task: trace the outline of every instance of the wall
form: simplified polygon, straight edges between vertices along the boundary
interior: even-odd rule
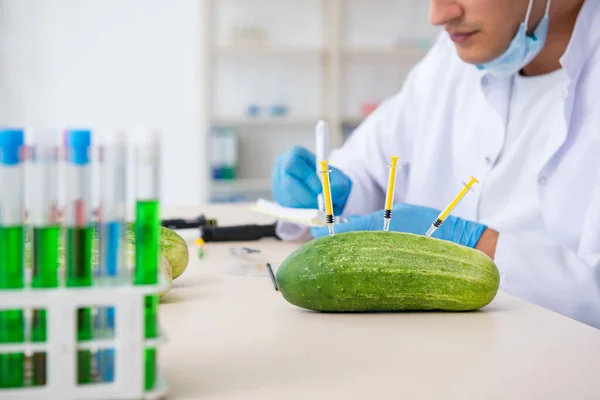
[[[209,96],[213,105],[211,122],[214,127],[230,128],[238,138],[238,171],[237,182],[227,178],[215,181],[219,190],[235,201],[271,196],[269,179],[276,157],[293,145],[301,145],[314,151],[314,126],[319,119],[326,118],[332,129],[332,142],[337,146],[364,119],[370,105],[376,104],[399,91],[408,72],[425,53],[441,29],[429,25],[429,2],[421,0],[214,0],[211,59],[213,86]],[[269,117],[269,109],[274,104],[286,104],[288,111],[287,116]],[[239,38],[242,28],[254,28],[262,33]],[[257,116],[248,113],[249,104],[261,106],[261,113]]]
[[[203,111],[200,102],[202,63],[200,58],[199,5],[197,0],[0,0],[0,123],[7,125],[32,126],[84,126],[95,128],[110,126],[149,126],[162,128],[164,135],[162,177],[162,198],[165,205],[193,204],[207,200],[205,190],[208,173],[204,153]]]

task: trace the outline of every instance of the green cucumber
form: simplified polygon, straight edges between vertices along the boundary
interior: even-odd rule
[[[335,312],[402,311],[419,310],[468,311],[479,309],[489,304],[496,296],[499,286],[499,273],[494,261],[482,252],[452,242],[410,233],[375,231],[358,231],[326,236],[307,242],[288,256],[276,272],[276,284],[284,299],[295,306],[316,311]]]
[[[172,279],[175,279],[183,273],[187,267],[189,260],[189,254],[187,244],[183,238],[175,232],[165,227],[161,227],[160,236],[160,254],[167,260],[171,267],[172,271]],[[126,254],[126,263],[130,265],[134,264],[134,253],[135,235],[133,222],[127,223],[126,236],[127,247]],[[32,263],[32,239],[33,233],[31,227],[27,226],[25,242],[26,261],[25,263],[27,267],[31,267]],[[98,259],[98,242],[99,234],[96,226],[94,226],[93,257],[93,265],[97,265]],[[59,253],[59,264],[61,268],[64,263],[64,243],[61,239],[61,247]]]

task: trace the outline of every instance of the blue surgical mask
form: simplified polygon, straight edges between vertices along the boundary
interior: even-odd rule
[[[549,13],[551,0],[547,0],[547,3],[545,15],[536,28],[532,36],[527,35],[528,24],[534,0],[530,0],[525,21],[521,24],[519,29],[507,50],[501,55],[495,59],[489,62],[477,65],[478,70],[487,71],[496,76],[510,76],[516,73],[529,64],[542,50],[546,42],[549,25]]]

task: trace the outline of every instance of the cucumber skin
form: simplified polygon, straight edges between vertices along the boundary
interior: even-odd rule
[[[280,266],[276,275],[278,289],[289,303],[310,310],[330,312],[407,311],[415,310],[472,311],[488,305],[496,296],[499,286],[499,273],[494,261],[480,251],[450,242],[424,236],[397,232],[371,231],[359,231],[322,237],[306,243],[288,256]]]

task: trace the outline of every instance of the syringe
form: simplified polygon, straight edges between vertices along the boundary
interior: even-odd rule
[[[389,177],[387,191],[384,213],[384,225],[383,230],[388,232],[392,214],[392,208],[395,188],[397,168],[397,164],[399,157],[395,156],[391,156],[392,161],[390,167]]]
[[[2,186],[0,193],[0,290],[7,289],[24,289],[24,186],[23,182],[24,174],[22,155],[24,140],[24,131],[19,129],[0,129],[0,182]],[[15,388],[24,386],[24,352],[1,352],[0,357],[0,388]],[[23,343],[25,339],[24,316],[22,309],[0,311],[0,343],[5,344]]]
[[[159,210],[159,176],[160,138],[158,132],[150,131],[136,131],[135,161],[136,165],[136,178],[135,255],[134,284],[139,285],[156,284],[158,280],[159,252],[159,237],[161,226]],[[148,295],[145,299],[145,338],[156,338],[158,334],[157,310],[158,306],[158,295]],[[152,390],[156,383],[156,348],[150,347],[145,349],[145,390]]]
[[[329,151],[329,126],[324,120],[319,120],[316,125],[315,129],[316,151],[317,171],[317,175],[320,176],[319,163],[327,159]],[[318,202],[318,208],[321,212],[325,211],[325,207],[324,198],[322,193],[320,193],[317,198]]]
[[[101,185],[99,225],[100,233],[100,246],[98,275],[111,284],[115,281],[124,265],[125,247],[126,179],[126,150],[125,146],[126,132],[119,130],[105,130],[102,135],[102,145],[100,149],[100,178]],[[114,378],[114,349],[102,349],[97,352],[98,371],[103,382],[112,382]],[[98,327],[104,338],[108,339],[112,337],[114,329],[114,307],[98,309]]]
[[[426,236],[431,236],[443,223],[447,217],[458,204],[475,183],[479,183],[475,178],[471,176],[469,182],[465,186],[446,208],[443,210],[432,224],[428,231],[427,230]]]
[[[334,218],[332,202],[330,186],[328,165],[328,161],[326,160],[320,162],[321,168],[320,172],[322,176],[322,183],[326,214],[325,217],[326,221],[329,231],[329,235],[332,236],[334,235],[334,224],[335,220]]]
[[[65,135],[67,151],[66,211],[65,215],[66,237],[66,274],[66,287],[85,287],[92,286],[92,246],[93,232],[91,198],[91,175],[89,149],[91,142],[91,132],[87,130],[66,130]],[[93,325],[91,309],[86,307],[77,310],[78,341],[92,340],[93,335]],[[92,379],[92,356],[90,350],[78,350],[77,355],[78,383],[90,383]]]
[[[60,239],[60,225],[58,219],[58,134],[50,130],[41,130],[33,132],[34,145],[29,153],[30,171],[32,175],[30,192],[32,196],[32,204],[30,216],[33,229],[33,249],[32,288],[55,288],[59,286],[58,277]],[[46,310],[34,310],[32,326],[32,342],[45,342],[47,338]],[[33,358],[33,382],[35,386],[45,386],[47,379],[46,363],[47,357],[45,352],[35,352]]]

